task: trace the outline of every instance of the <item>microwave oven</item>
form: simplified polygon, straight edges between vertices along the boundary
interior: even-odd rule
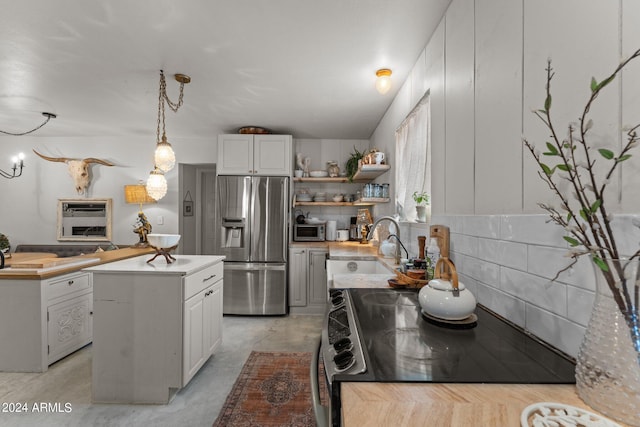
[[[325,222],[320,224],[294,224],[294,241],[325,241],[325,232],[326,226]]]

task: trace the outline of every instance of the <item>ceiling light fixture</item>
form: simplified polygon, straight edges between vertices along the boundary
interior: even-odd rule
[[[4,170],[0,169],[0,176],[9,179],[15,178],[21,176],[24,165],[24,159],[25,157],[23,153],[20,153],[12,158],[13,165],[11,169],[12,169],[12,173],[5,172]]]
[[[150,173],[146,183],[146,188],[149,195],[155,200],[159,200],[165,196],[167,192],[167,182],[163,172],[156,166]]]
[[[173,168],[175,164],[175,155],[170,143],[167,141],[165,127],[165,100],[173,112],[177,112],[179,108],[183,105],[183,97],[184,85],[190,82],[190,77],[182,74],[176,74],[174,77],[180,84],[179,98],[177,103],[173,103],[168,97],[166,90],[166,82],[162,69],[160,75],[160,83],[157,128],[157,145],[154,157],[155,164],[162,172],[167,172]],[[162,138],[160,138],[160,127],[162,124]]]
[[[36,131],[41,128],[49,122],[51,118],[56,118],[57,116],[58,115],[52,113],[46,112],[42,112],[41,114],[46,117],[45,121],[36,127],[26,132],[14,133],[0,130],[0,133],[13,136],[21,136],[29,134]]]
[[[389,69],[380,69],[376,71],[377,80],[375,84],[377,91],[381,94],[386,94],[390,90],[391,86],[391,77],[392,71]]]
[[[167,191],[167,183],[163,173],[170,171],[175,165],[175,154],[170,144],[167,140],[165,125],[165,101],[171,110],[175,112],[183,105],[183,101],[184,85],[189,83],[192,79],[188,76],[183,74],[175,74],[173,78],[180,83],[179,100],[175,103],[170,100],[166,91],[166,82],[163,70],[160,70],[160,82],[158,102],[158,111],[156,139],[157,143],[154,155],[154,170],[151,172],[146,184],[149,195],[156,200],[162,199]],[[160,129],[162,126],[162,137],[160,137]]]

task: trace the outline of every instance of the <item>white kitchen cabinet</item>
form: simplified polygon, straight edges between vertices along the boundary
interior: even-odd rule
[[[224,134],[218,136],[218,154],[217,173],[221,175],[257,175],[288,176],[292,175],[292,135],[274,135]]]
[[[176,261],[170,264],[160,258],[147,264],[148,255],[86,269],[93,274],[94,290],[94,331],[92,373],[92,396],[94,402],[113,403],[168,403],[178,390],[185,386],[209,358],[221,343],[222,327],[223,256],[198,256],[176,255]]]
[[[187,384],[219,346],[222,341],[222,276],[219,281],[186,300],[184,304],[184,353],[183,376],[183,387]]]
[[[304,307],[307,303],[307,276],[308,266],[307,250],[306,248],[296,247],[289,248],[289,307]]]
[[[289,304],[291,313],[304,313],[317,314],[324,313],[326,303],[328,296],[326,273],[326,257],[328,253],[328,249],[324,247],[300,246],[296,245],[289,248]]]
[[[327,281],[326,260],[328,254],[328,250],[322,249],[310,249],[308,253],[309,257],[308,293],[308,303],[311,305],[319,305],[323,306],[326,304],[328,297]]]
[[[46,372],[49,365],[88,344],[92,341],[92,282],[89,274],[78,271],[44,279],[0,279],[0,340],[3,344],[0,348],[0,371],[9,372]]]
[[[48,363],[50,364],[68,355],[92,341],[92,305],[93,299],[91,291],[84,294],[52,305],[47,308],[48,331]]]

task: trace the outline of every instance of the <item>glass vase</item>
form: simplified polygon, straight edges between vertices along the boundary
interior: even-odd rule
[[[628,260],[605,259],[609,271],[604,271],[595,264],[596,294],[591,316],[578,355],[576,369],[576,383],[577,391],[581,399],[592,408],[611,418],[633,426],[640,426],[640,326],[638,316],[638,295],[640,287],[639,269],[640,263],[638,259]]]

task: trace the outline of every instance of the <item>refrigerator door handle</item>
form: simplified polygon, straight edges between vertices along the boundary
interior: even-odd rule
[[[286,264],[277,264],[273,265],[269,264],[249,264],[245,263],[237,264],[232,264],[225,261],[224,266],[224,270],[241,270],[245,271],[258,270],[286,270]]]
[[[282,191],[281,192],[282,196],[283,210],[286,214],[286,218],[285,225],[282,231],[282,241],[286,243],[282,245],[282,259],[287,261],[288,251],[288,244],[286,244],[288,241],[288,232],[290,225],[289,217],[291,217],[289,209],[288,210],[289,204],[288,196],[289,192],[289,183],[287,179],[283,179],[281,182]]]

